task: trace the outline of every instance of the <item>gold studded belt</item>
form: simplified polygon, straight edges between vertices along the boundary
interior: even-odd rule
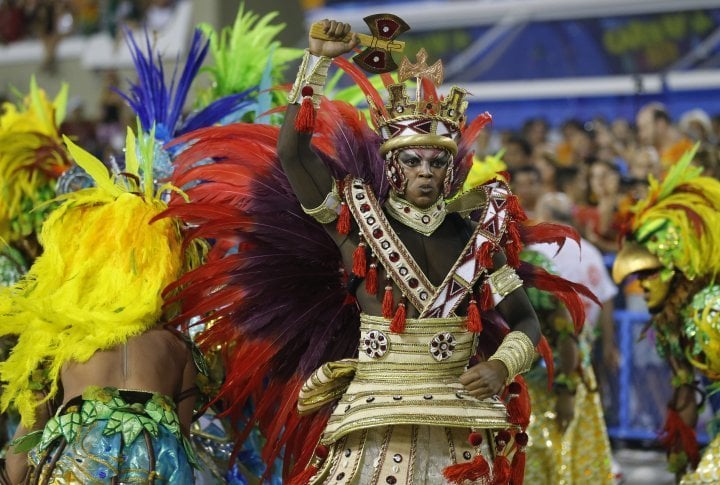
[[[418,424],[470,428],[508,428],[507,414],[504,404],[495,398],[479,400],[465,393],[459,379],[474,352],[474,334],[466,330],[464,318],[408,319],[403,334],[394,334],[389,331],[390,320],[378,316],[362,315],[359,351],[354,376],[332,413],[322,439],[323,444],[328,444],[353,431],[377,426],[401,424]]]

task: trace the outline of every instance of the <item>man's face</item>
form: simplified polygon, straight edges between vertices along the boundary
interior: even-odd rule
[[[590,173],[590,187],[593,193],[599,197],[612,196],[618,194],[620,187],[620,176],[618,172],[613,170],[603,163],[595,163],[591,166]]]
[[[540,179],[536,173],[532,172],[519,172],[513,176],[511,184],[513,193],[517,196],[521,204],[525,210],[532,211],[534,210],[536,203],[542,192],[542,184]]]
[[[636,120],[639,141],[640,141],[642,145],[649,146],[654,145],[655,141],[655,123],[653,113],[649,110],[643,110],[638,113]]]
[[[672,277],[667,281],[663,281],[660,276],[660,271],[653,271],[651,272],[639,274],[640,285],[644,291],[644,295],[648,308],[651,313],[656,313],[662,309],[669,292],[672,280]]]
[[[436,148],[409,148],[399,151],[396,156],[400,166],[407,180],[407,185],[404,196],[407,201],[421,209],[427,208],[437,201],[441,193],[451,158],[450,153],[445,150]]]
[[[518,168],[529,164],[529,158],[523,150],[522,146],[516,143],[512,142],[505,145],[505,152],[503,156],[503,160],[509,168]]]

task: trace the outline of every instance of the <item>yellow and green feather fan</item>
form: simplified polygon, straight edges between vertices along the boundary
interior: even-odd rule
[[[60,138],[58,128],[64,119],[67,100],[67,85],[63,85],[55,99],[50,101],[43,90],[39,89],[32,77],[29,94],[20,104],[4,103],[0,117],[0,240],[11,243],[38,230],[45,216],[34,209],[53,197],[55,181],[69,166],[68,156]]]
[[[272,24],[273,20],[278,16],[278,12],[271,12],[261,16],[246,9],[242,1],[232,27],[228,26],[217,32],[208,24],[200,24],[200,28],[210,41],[210,52],[214,65],[203,68],[212,77],[212,86],[198,95],[199,106],[206,106],[218,99],[262,85],[266,69],[270,69],[270,85],[280,84],[284,69],[288,63],[302,56],[302,49],[283,47],[276,37],[285,27],[284,23]],[[276,104],[281,101],[276,99]]]
[[[672,167],[661,183],[650,176],[650,188],[647,197],[632,207],[630,229],[634,239],[659,258],[668,270],[665,277],[669,277],[670,272],[676,269],[682,272],[690,279],[700,276],[716,276],[720,271],[720,229],[720,181],[701,175],[702,169],[691,165],[697,146],[685,154],[677,164]]]
[[[49,215],[39,235],[44,250],[23,279],[14,287],[0,289],[0,336],[17,335],[19,340],[7,361],[0,364],[0,380],[4,383],[0,405],[4,411],[12,402],[20,412],[25,426],[34,424],[36,406],[56,395],[61,366],[68,361],[85,362],[97,351],[110,348],[156,325],[162,316],[163,290],[181,275],[189,260],[196,262],[200,257],[196,248],[190,248],[191,255],[184,252],[178,222],[169,218],[156,218],[167,208],[152,184],[151,160],[154,138],[145,136],[136,149],[134,135],[128,130],[126,155],[128,176],[113,178],[102,163],[66,138],[68,149],[75,161],[93,177],[97,186],[60,196],[60,206]],[[44,375],[49,391],[45,399],[39,401],[36,392],[39,375]]]

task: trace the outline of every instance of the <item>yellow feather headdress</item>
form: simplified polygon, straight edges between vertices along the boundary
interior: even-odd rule
[[[143,137],[137,146],[133,132],[128,129],[126,152],[126,172],[114,178],[100,161],[65,138],[68,149],[74,160],[94,178],[96,186],[58,197],[61,205],[49,215],[39,235],[44,250],[24,277],[15,287],[0,289],[0,335],[18,335],[18,341],[8,360],[0,364],[0,379],[4,384],[0,405],[3,411],[13,402],[20,412],[24,426],[34,423],[36,406],[56,395],[61,367],[67,361],[85,362],[98,350],[111,348],[156,325],[162,319],[163,289],[179,277],[188,264],[195,264],[200,256],[196,246],[184,251],[178,222],[169,218],[157,218],[167,207],[159,196],[166,187],[156,190],[152,178],[153,136]],[[40,376],[51,387],[45,399],[39,401],[35,393]]]
[[[650,176],[648,196],[634,205],[631,209],[626,224],[626,235],[644,247],[659,259],[665,268],[663,277],[668,279],[674,270],[680,270],[689,280],[702,275],[713,277],[720,272],[720,229],[720,181],[702,175],[702,168],[692,166],[691,163],[697,150],[697,144],[693,149],[687,152],[669,171],[661,182]]]
[[[12,242],[38,230],[44,218],[42,214],[32,211],[39,205],[54,197],[55,180],[69,167],[69,158],[59,134],[58,127],[64,119],[67,100],[67,85],[63,85],[55,99],[50,101],[43,90],[39,89],[33,76],[31,81],[29,94],[20,104],[4,103],[0,117],[0,240]]]

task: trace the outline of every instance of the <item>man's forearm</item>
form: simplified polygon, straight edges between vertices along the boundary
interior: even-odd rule
[[[316,62],[310,68],[307,60],[311,57],[307,51],[290,94],[288,106],[278,140],[278,152],[282,167],[293,189],[304,207],[313,208],[320,204],[332,188],[332,178],[327,168],[313,151],[311,147],[312,134],[299,132],[295,127],[295,121],[301,107],[296,103],[300,100],[302,88],[308,83],[314,84],[313,109],[317,109],[322,90],[317,84],[324,83],[327,70],[328,58],[322,58],[322,69],[318,70],[318,66]]]

